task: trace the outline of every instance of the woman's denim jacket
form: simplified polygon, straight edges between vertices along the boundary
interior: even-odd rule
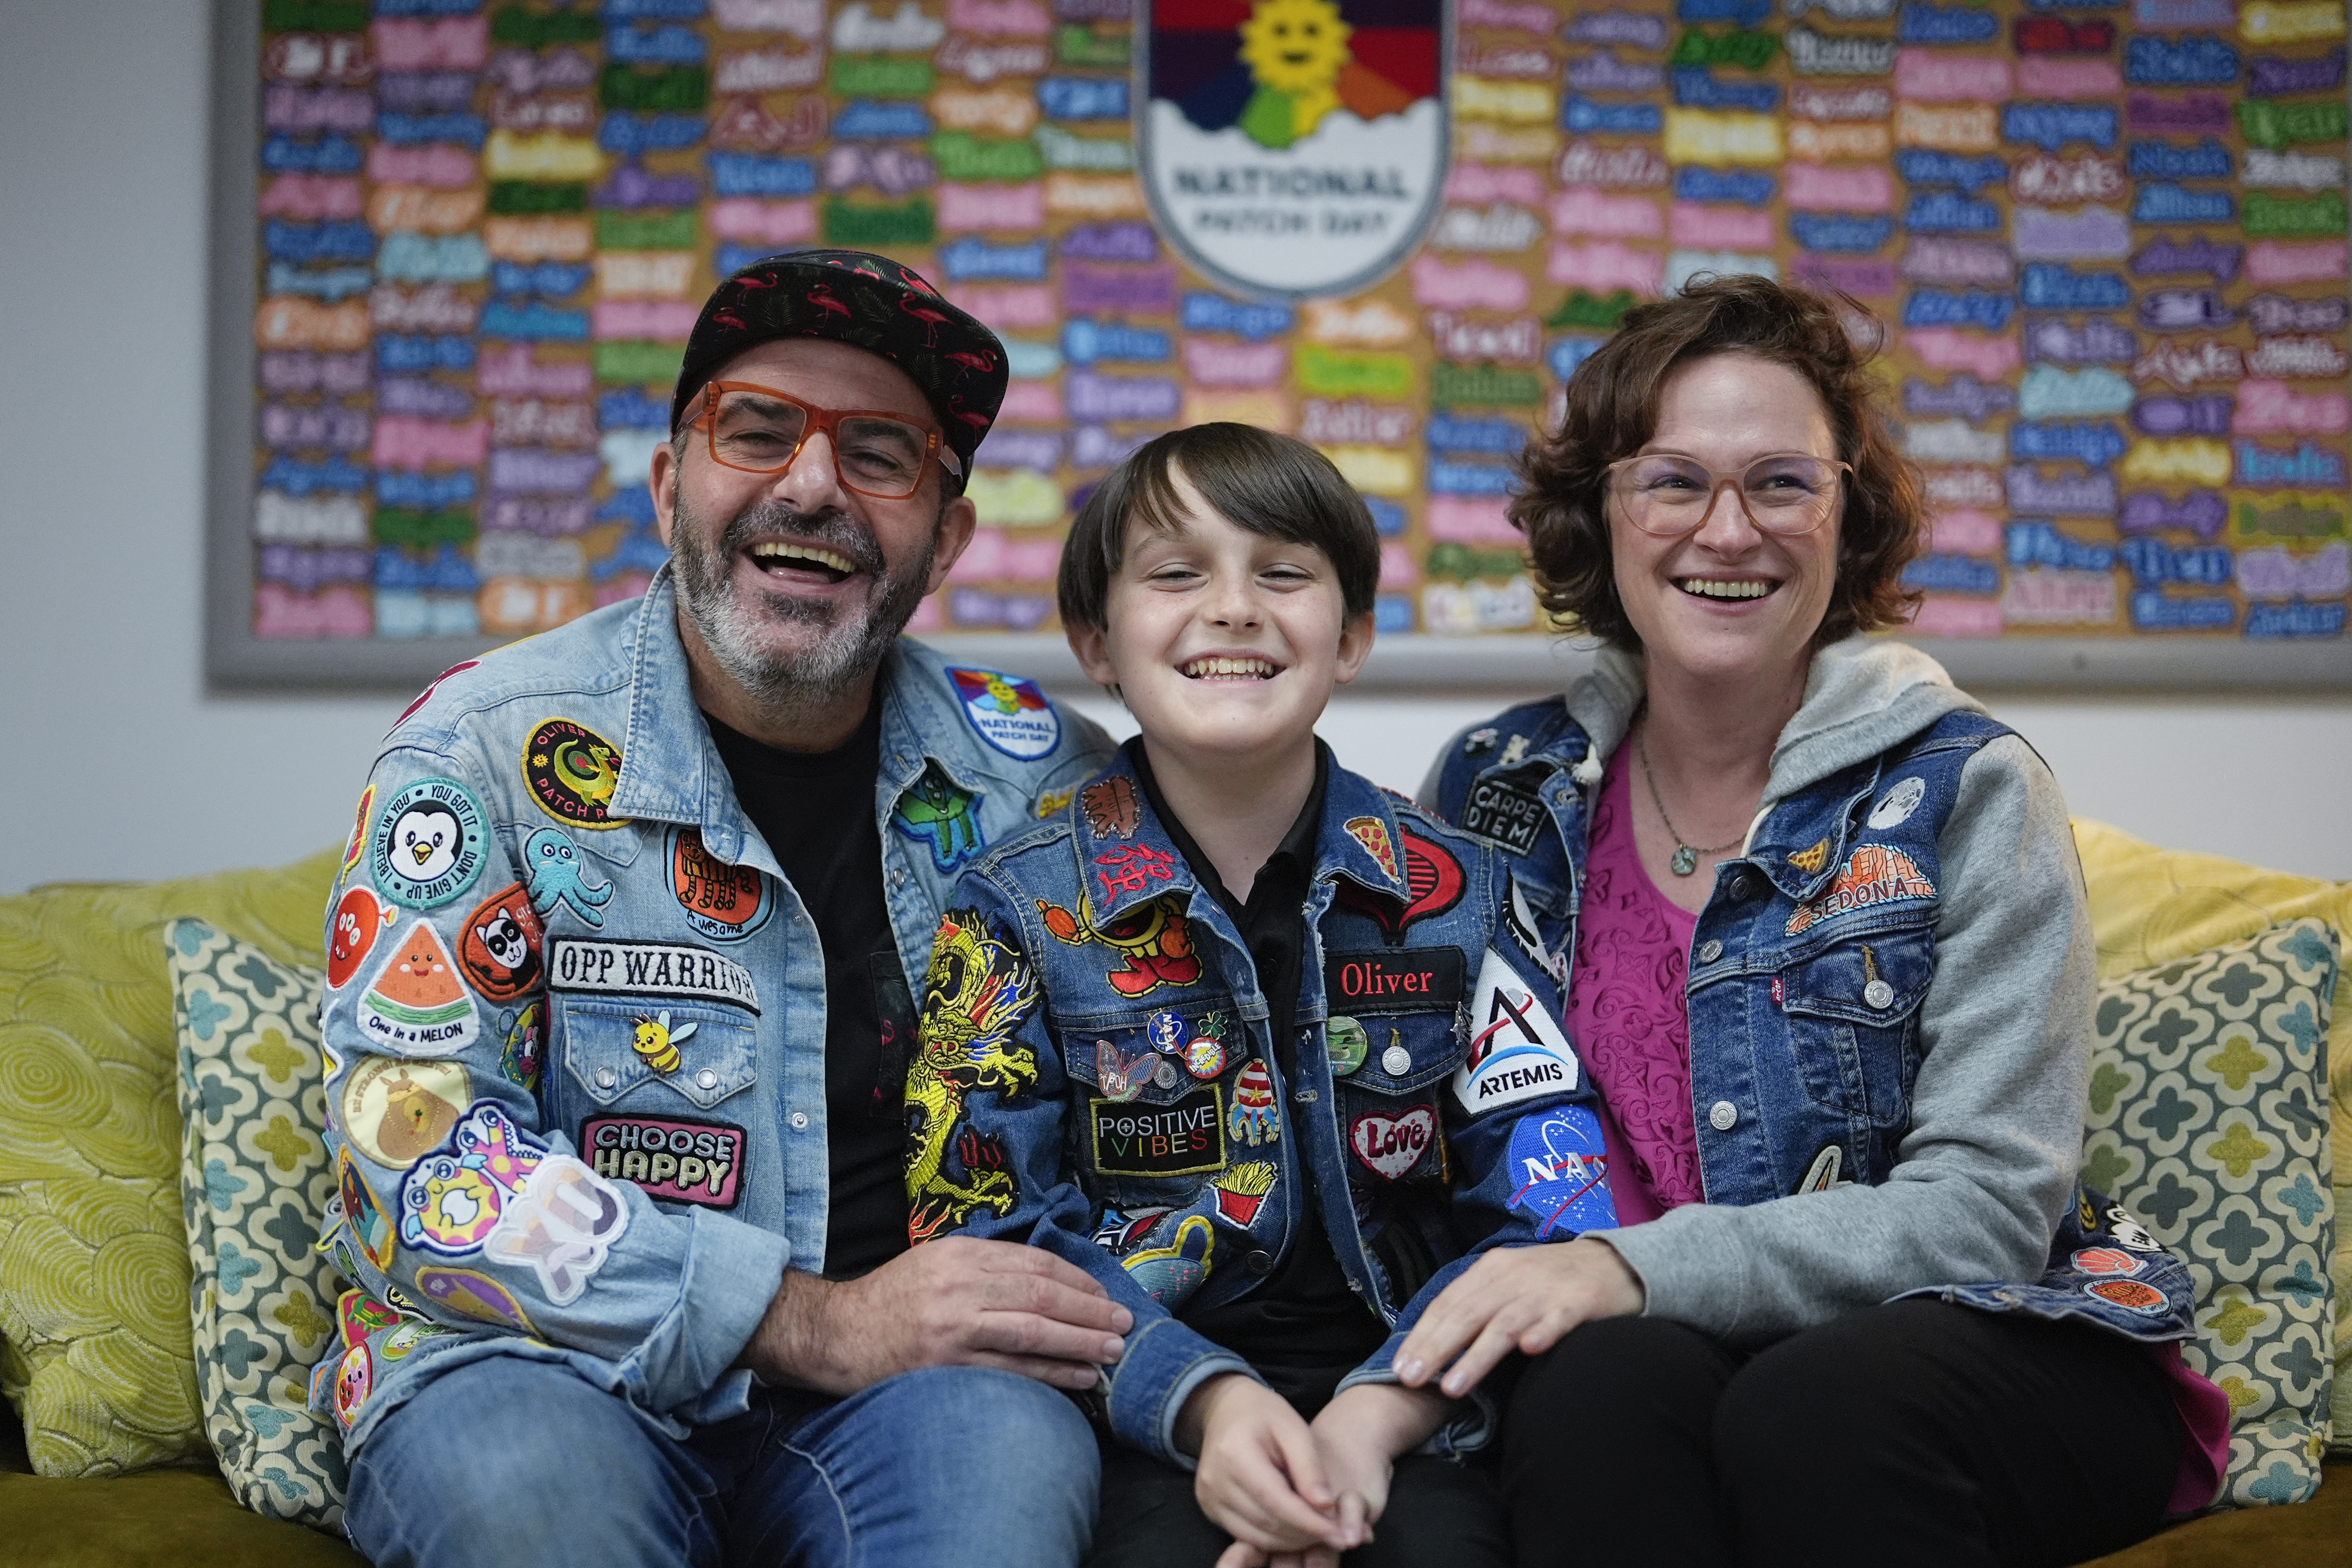
[[[1687,983],[1692,1107],[1706,1202],[1738,1206],[1851,1183],[1885,1184],[1910,1121],[1910,1093],[1922,1059],[1917,1014],[1937,976],[1936,935],[1943,874],[1937,847],[1969,760],[1989,742],[2013,731],[1977,711],[1953,711],[1875,758],[1835,773],[1770,805],[1738,857],[1724,862],[1693,933]],[[1508,853],[1546,951],[1564,982],[1574,949],[1591,813],[1601,774],[1589,737],[1556,698],[1507,710],[1448,750],[1433,776],[1439,815]],[[2079,1187],[2039,1280],[1941,1282],[1913,1290],[1985,1309],[2084,1319],[2139,1340],[2175,1340],[2192,1334],[2193,1289],[2185,1266],[2109,1199]]]
[[[1225,908],[1199,886],[1121,757],[1056,820],[982,857],[958,884],[926,980],[922,1053],[908,1079],[910,1214],[919,1240],[949,1234],[1033,1241],[1089,1271],[1137,1322],[1104,1386],[1109,1426],[1121,1439],[1181,1465],[1171,1431],[1187,1395],[1210,1375],[1251,1369],[1181,1321],[1187,1309],[1228,1303],[1259,1288],[1297,1234],[1304,1181],[1351,1286],[1392,1331],[1380,1350],[1339,1384],[1391,1380],[1390,1359],[1422,1309],[1485,1247],[1558,1239],[1613,1224],[1591,1089],[1558,1024],[1559,992],[1514,905],[1507,858],[1342,769],[1331,769],[1310,880],[1296,1026],[1296,1078],[1283,1072],[1251,956]],[[1437,1437],[1437,1452],[1481,1442],[1492,1412],[1482,1406]]]

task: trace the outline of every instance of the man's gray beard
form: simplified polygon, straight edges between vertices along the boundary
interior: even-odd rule
[[[937,525],[921,553],[902,571],[889,574],[879,545],[864,525],[835,509],[807,517],[772,498],[763,498],[731,520],[714,552],[704,548],[705,529],[681,493],[675,492],[672,561],[679,598],[718,664],[763,711],[779,714],[830,704],[871,676],[923,598],[937,547]],[[831,549],[853,561],[872,583],[860,617],[846,626],[835,626],[835,607],[764,590],[740,595],[731,588],[728,568],[750,542],[777,532]],[[800,651],[773,648],[761,633],[785,621],[833,626],[835,635]]]

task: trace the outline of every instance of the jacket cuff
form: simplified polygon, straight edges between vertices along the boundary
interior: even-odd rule
[[[1499,1428],[1500,1407],[1485,1380],[1459,1402],[1463,1407],[1412,1452],[1450,1458],[1486,1447]],[[1333,1397],[1354,1386],[1377,1384],[1396,1384],[1400,1382],[1393,1370],[1393,1360],[1410,1331],[1402,1324],[1372,1355],[1339,1381]]]
[[[621,1369],[636,1403],[654,1411],[667,1411],[699,1399],[725,1379],[779,1290],[791,1247],[782,1237],[736,1219],[698,1209],[693,1211],[678,1296]]]
[[[1234,1372],[1262,1382],[1245,1361],[1171,1317],[1149,1324],[1129,1337],[1126,1351],[1111,1376],[1107,1405],[1113,1434],[1128,1444],[1189,1472],[1197,1460],[1178,1451],[1174,1429],[1186,1400],[1211,1376]]]

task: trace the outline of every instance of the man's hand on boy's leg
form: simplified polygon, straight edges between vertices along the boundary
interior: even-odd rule
[[[1204,1514],[1235,1541],[1219,1561],[1219,1568],[1247,1568],[1319,1547],[1335,1553],[1361,1543],[1362,1531],[1344,1529],[1339,1519],[1336,1496],[1323,1475],[1317,1442],[1307,1425],[1281,1396],[1249,1377],[1233,1373],[1212,1378],[1189,1397],[1178,1421],[1177,1443],[1197,1453],[1196,1497]]]
[[[1072,1391],[1095,1387],[1101,1367],[1118,1361],[1133,1316],[1082,1269],[1041,1249],[1017,1243],[953,1236],[913,1248],[858,1279],[835,1282],[791,1270],[736,1363],[750,1367],[764,1384],[803,1386],[842,1396],[898,1373],[929,1365],[961,1364],[998,1367]]]

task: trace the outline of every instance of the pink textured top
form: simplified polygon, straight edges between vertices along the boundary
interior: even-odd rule
[[[1633,825],[1628,747],[1620,747],[1607,764],[1590,833],[1586,886],[1575,947],[1568,1021],[1571,1037],[1602,1100],[1601,1117],[1610,1159],[1608,1177],[1621,1226],[1642,1223],[1684,1204],[1703,1202],[1690,1080],[1686,985],[1689,951],[1696,918],[1668,901],[1640,862]],[[2147,1347],[2171,1391],[2183,1437],[2168,1513],[2193,1512],[2212,1501],[2228,1462],[2230,1406],[2226,1394],[2188,1367],[2176,1343]]]
[[[1703,1201],[1690,1085],[1686,989],[1688,953],[1696,917],[1666,900],[1640,862],[1633,826],[1627,747],[1620,747],[1607,766],[1591,831],[1586,883],[1571,973],[1569,1027],[1577,1048],[1602,1099],[1601,1121],[1611,1160],[1608,1177],[1620,1224],[1639,1224],[1680,1205]]]

